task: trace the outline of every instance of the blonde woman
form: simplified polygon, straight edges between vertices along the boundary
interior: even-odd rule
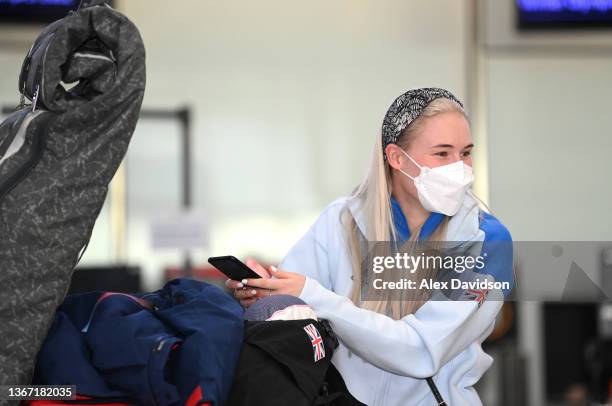
[[[266,270],[252,260],[246,263],[262,275],[272,274],[272,278],[227,282],[243,305],[247,307],[261,297],[286,293],[298,297],[310,305],[320,318],[328,319],[340,341],[340,346],[331,360],[344,380],[349,391],[358,401],[368,405],[434,405],[444,401],[453,406],[482,404],[473,386],[494,361],[481,349],[481,343],[492,331],[496,316],[513,283],[511,241],[510,233],[494,216],[480,209],[470,189],[473,181],[471,153],[473,146],[469,122],[461,102],[449,91],[438,88],[421,88],[408,91],[395,100],[385,116],[381,134],[377,138],[368,175],[351,196],[338,199],[329,205],[308,231],[289,252],[278,268]],[[391,291],[376,300],[363,301],[364,277],[361,264],[365,254],[364,242],[381,241],[409,242],[418,240],[476,242],[485,245],[493,241],[509,243],[503,253],[484,256],[485,268],[479,272],[489,280],[508,282],[502,289],[473,289],[461,296],[464,300],[433,300],[431,294],[418,289],[403,294],[403,300],[393,300]]]

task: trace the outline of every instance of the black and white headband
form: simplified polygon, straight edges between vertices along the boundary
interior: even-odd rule
[[[390,144],[396,144],[399,137],[406,127],[420,115],[429,103],[438,98],[446,98],[456,102],[463,108],[463,104],[450,92],[444,89],[438,88],[417,88],[408,91],[396,98],[387,111],[383,121],[382,130],[382,146],[384,159],[386,160],[385,147]]]

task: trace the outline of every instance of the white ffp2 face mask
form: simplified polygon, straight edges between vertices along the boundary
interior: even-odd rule
[[[426,210],[452,216],[456,214],[460,208],[464,200],[466,194],[469,190],[474,180],[471,166],[467,165],[461,160],[454,163],[433,168],[419,165],[415,160],[403,150],[400,150],[420,169],[420,173],[416,178],[412,176],[400,169],[401,172],[413,180],[418,194],[419,201]]]

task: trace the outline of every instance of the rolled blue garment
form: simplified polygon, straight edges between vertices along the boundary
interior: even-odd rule
[[[294,296],[288,295],[272,295],[258,300],[245,311],[244,316],[244,320],[255,321],[264,321],[268,319],[276,312],[291,306],[307,306],[307,304],[302,300]]]

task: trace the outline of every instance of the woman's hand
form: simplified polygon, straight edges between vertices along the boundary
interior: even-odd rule
[[[234,295],[240,302],[243,307],[247,308],[254,303],[260,297],[267,295],[267,292],[262,292],[258,296],[257,290],[246,286],[243,282],[230,279],[227,279],[225,283],[228,288],[234,290]],[[263,278],[270,278],[271,271],[267,270],[260,264],[252,258],[248,258],[245,262],[246,265]]]
[[[247,308],[261,298],[269,296],[272,294],[287,294],[295,296],[299,296],[305,283],[305,277],[299,274],[278,270],[275,266],[270,266],[267,270],[253,259],[247,259],[246,265],[263,277],[260,279],[250,279],[241,281],[237,281],[229,279],[225,282],[227,287],[234,290],[234,295],[240,302],[243,307]],[[274,279],[270,278],[272,274]]]
[[[306,279],[303,275],[278,269],[273,266],[270,267],[272,278],[268,279],[248,279],[241,281],[251,287],[258,288],[256,289],[258,297],[264,297],[272,295],[279,295],[281,294],[299,297],[305,284]]]

